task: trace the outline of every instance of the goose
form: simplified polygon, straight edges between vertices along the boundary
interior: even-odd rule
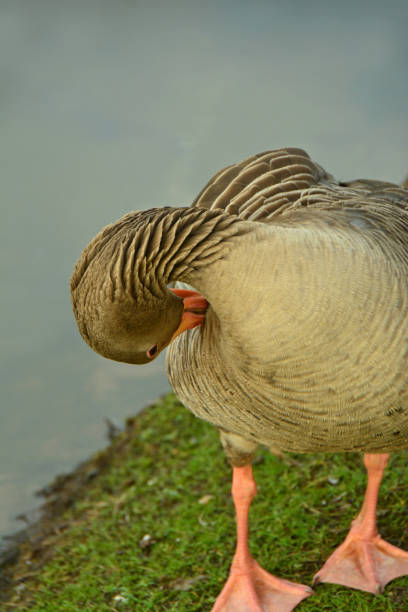
[[[133,364],[148,364],[167,346],[167,371],[172,388],[187,408],[219,429],[222,446],[232,467],[232,495],[236,511],[237,543],[228,579],[214,605],[213,612],[268,611],[288,612],[313,593],[310,587],[268,574],[250,554],[248,543],[248,511],[257,489],[251,465],[257,445],[295,453],[357,451],[363,453],[368,482],[362,507],[347,536],[315,576],[314,582],[331,582],[374,593],[380,592],[389,581],[408,572],[408,553],[382,540],[376,526],[377,496],[389,453],[408,449],[408,190],[394,184],[371,180],[337,181],[300,148],[284,148],[254,155],[215,174],[189,207],[166,207],[130,213],[104,229],[87,245],[70,279],[73,310],[80,333],[90,347],[106,358]],[[187,283],[189,289],[173,288],[176,282]]]

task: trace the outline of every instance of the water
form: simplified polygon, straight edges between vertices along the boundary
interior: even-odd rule
[[[162,360],[141,368],[113,363],[96,356],[80,339],[72,318],[68,289],[69,277],[83,247],[100,228],[129,211],[167,204],[189,204],[213,172],[228,164],[265,149],[287,145],[305,147],[315,159],[340,178],[371,177],[400,182],[408,168],[407,143],[407,2],[375,3],[343,2],[331,7],[325,2],[276,2],[224,0],[204,2],[80,1],[0,1],[0,163],[2,202],[0,260],[2,274],[1,309],[0,502],[0,533],[9,533],[20,525],[13,518],[36,504],[33,493],[59,472],[68,470],[106,443],[104,417],[120,420],[136,412],[168,388]]]

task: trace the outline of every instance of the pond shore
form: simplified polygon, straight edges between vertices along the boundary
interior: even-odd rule
[[[121,439],[113,439],[108,447],[96,453],[80,464],[70,473],[57,475],[52,483],[35,493],[44,500],[39,507],[22,516],[22,520],[26,520],[27,524],[24,528],[10,535],[4,537],[0,551],[0,606],[13,599],[13,591],[22,592],[26,588],[21,588],[32,574],[39,570],[52,555],[47,539],[53,535],[60,533],[68,527],[69,523],[63,521],[64,513],[85,495],[93,479],[102,473],[111,464],[113,455],[119,455],[133,427],[133,421],[130,417],[126,423],[125,431],[116,436]]]
[[[40,518],[10,540],[10,547],[0,560],[0,610],[71,611],[147,611],[202,612],[209,610],[227,575],[235,543],[234,513],[230,495],[230,469],[224,458],[215,428],[193,417],[171,393],[126,422],[126,427],[106,449],[97,453],[69,474],[60,476],[42,492],[45,500]],[[350,521],[359,509],[365,484],[365,475],[359,455],[291,455],[282,458],[260,449],[254,467],[259,493],[253,504],[250,522],[252,552],[266,569],[288,579],[310,584],[313,575],[346,534]],[[320,611],[403,612],[408,610],[408,577],[391,582],[382,595],[375,596],[334,585],[319,585],[312,596],[297,607],[300,612]],[[397,546],[408,549],[408,507],[406,455],[392,457],[381,491],[379,525],[382,535]]]

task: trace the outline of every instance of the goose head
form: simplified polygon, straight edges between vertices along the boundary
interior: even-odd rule
[[[80,333],[89,346],[103,356],[118,361],[134,364],[144,364],[155,358],[177,335],[202,323],[209,303],[197,292],[178,289],[169,289],[168,285],[177,280],[184,280],[183,273],[196,267],[198,259],[206,247],[204,237],[213,235],[214,226],[221,221],[229,227],[231,221],[218,213],[210,215],[206,209],[165,208],[130,213],[102,230],[88,245],[76,265],[71,280],[71,296],[74,313]],[[209,240],[210,259],[219,248],[220,238],[216,237],[215,244]]]
[[[170,289],[160,298],[149,296],[135,301],[126,297],[114,303],[107,304],[100,312],[98,317],[87,318],[84,312],[78,312],[77,322],[80,332],[88,344],[97,352],[106,358],[131,364],[145,364],[156,358],[165,347],[181,333],[200,325],[204,320],[208,302],[197,292],[184,290]]]
[[[127,288],[118,289],[118,284],[113,281],[111,275],[101,272],[106,268],[96,265],[90,265],[78,283],[77,265],[71,283],[71,293],[73,309],[78,328],[83,338],[91,348],[104,357],[117,361],[133,364],[145,364],[155,359],[166,346],[182,332],[200,325],[204,320],[208,303],[202,295],[194,291],[164,288],[158,293],[153,294],[142,284],[132,291]]]
[[[144,364],[153,360],[170,342],[180,326],[183,316],[183,301],[170,291],[159,299],[148,295],[136,300],[129,296],[123,296],[114,302],[102,305],[97,317],[88,317],[86,312],[80,311],[77,321],[80,332],[91,348],[106,358],[131,364]]]

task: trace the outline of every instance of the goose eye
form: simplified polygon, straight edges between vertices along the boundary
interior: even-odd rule
[[[158,348],[157,344],[155,344],[147,351],[147,355],[149,358],[153,358],[156,355]]]

